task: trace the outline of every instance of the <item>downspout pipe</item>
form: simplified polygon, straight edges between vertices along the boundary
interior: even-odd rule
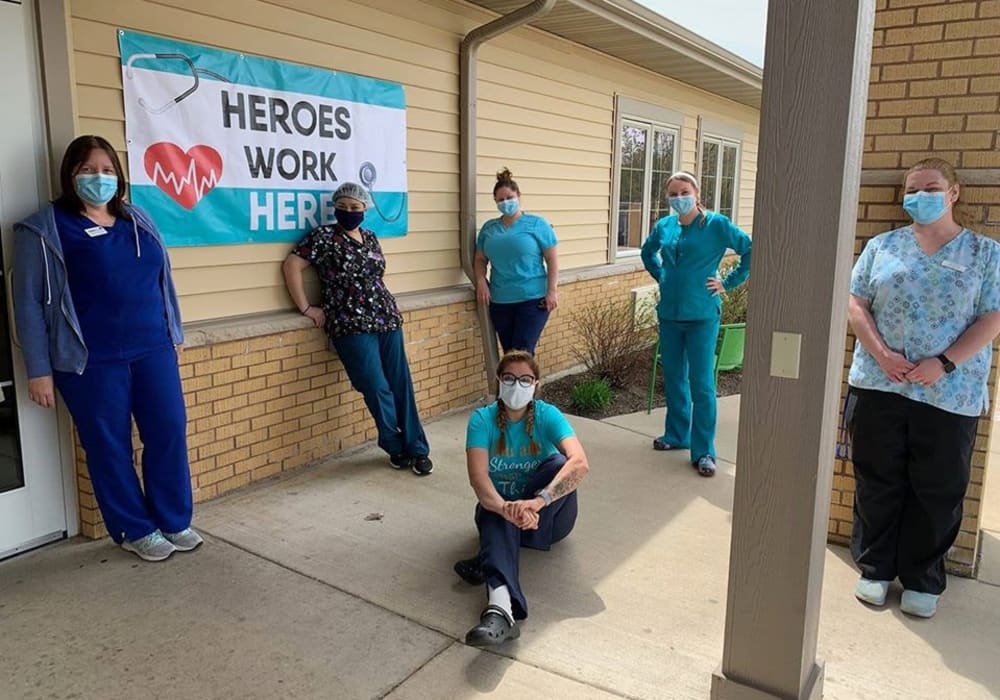
[[[482,44],[498,36],[544,15],[555,5],[556,0],[535,0],[529,4],[474,29],[463,38],[460,48],[460,162],[459,166],[460,184],[460,253],[463,270],[475,289],[476,282],[474,268],[476,225],[477,131],[477,54]],[[499,359],[494,327],[489,316],[488,307],[477,302],[477,311],[488,383],[492,387]]]

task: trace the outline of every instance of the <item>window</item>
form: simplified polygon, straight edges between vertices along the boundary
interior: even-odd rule
[[[658,123],[623,117],[619,133],[619,167],[617,213],[617,246],[619,251],[639,248],[655,222],[669,212],[663,185],[674,170],[677,156],[678,129]]]
[[[736,195],[736,180],[739,146],[737,142],[710,136],[705,136],[702,143],[700,178],[702,201],[707,208],[723,214],[732,219],[735,213]]]

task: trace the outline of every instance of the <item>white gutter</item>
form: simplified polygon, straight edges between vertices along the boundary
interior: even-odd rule
[[[460,254],[464,272],[475,288],[476,281],[473,263],[475,254],[476,224],[477,124],[477,56],[479,47],[487,41],[546,14],[555,4],[557,0],[535,0],[529,4],[477,28],[468,33],[461,42],[460,53],[460,167]],[[499,360],[494,328],[489,316],[488,307],[477,303],[477,310],[488,382],[492,386]]]
[[[754,87],[758,90],[762,89],[763,69],[648,8],[632,0],[566,0],[571,4],[581,8],[611,23],[630,30],[638,35],[661,44],[710,68]]]

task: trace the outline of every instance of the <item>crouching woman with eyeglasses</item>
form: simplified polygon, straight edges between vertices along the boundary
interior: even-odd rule
[[[470,483],[478,499],[474,517],[481,538],[478,556],[457,562],[453,568],[467,583],[487,586],[488,602],[477,625],[466,634],[466,643],[475,646],[491,646],[519,636],[518,622],[527,617],[527,604],[519,582],[519,550],[521,546],[545,551],[572,531],[577,515],[577,487],[589,471],[586,455],[567,420],[557,408],[533,397],[539,378],[539,367],[530,353],[513,350],[505,354],[498,365],[499,401],[476,411],[469,419],[467,431],[467,465]]]

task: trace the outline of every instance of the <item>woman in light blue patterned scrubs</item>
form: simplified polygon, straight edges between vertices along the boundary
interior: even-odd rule
[[[932,617],[946,585],[944,558],[959,533],[978,418],[988,407],[987,380],[991,363],[992,342],[1000,331],[1000,244],[958,224],[954,209],[961,192],[954,169],[947,161],[935,158],[919,161],[906,173],[903,206],[914,224],[879,235],[867,243],[852,272],[849,320],[858,340],[849,376],[850,398],[846,417],[852,436],[852,454],[856,485],[851,553],[862,574],[854,590],[857,598],[874,606],[884,606],[890,583],[898,577],[903,587],[901,611],[920,617]]]

